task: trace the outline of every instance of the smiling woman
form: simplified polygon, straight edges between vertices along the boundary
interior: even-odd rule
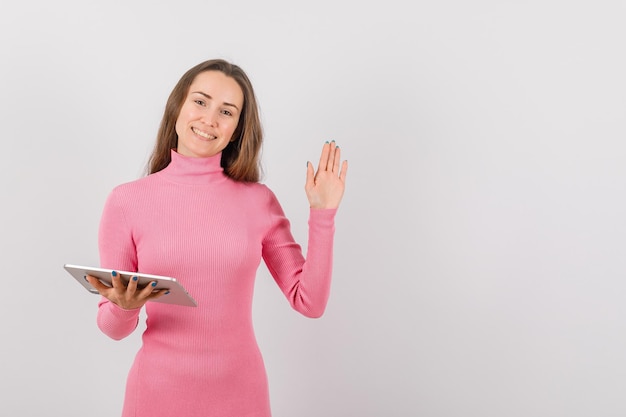
[[[192,84],[180,112],[176,125],[176,132],[178,136],[178,143],[177,152],[182,155],[193,157],[209,157],[221,152],[231,141],[239,120],[240,110],[243,106],[243,92],[235,80],[218,71],[207,71],[198,75]]]
[[[235,180],[247,182],[257,182],[259,178],[258,158],[263,137],[256,98],[251,82],[242,69],[223,60],[208,60],[190,69],[183,75],[169,96],[149,165],[148,173],[155,173],[167,167],[171,160],[170,150],[179,148],[179,133],[184,132],[185,127],[179,125],[179,117],[186,118],[182,113],[184,107],[191,101],[200,107],[208,105],[219,106],[220,102],[227,108],[223,109],[236,115],[236,127],[225,147],[221,151],[222,155],[221,164],[226,175]],[[236,114],[232,112],[237,104],[236,99],[240,93],[243,97]],[[219,83],[220,79],[226,82],[224,86]],[[216,91],[204,91],[213,87]],[[191,95],[198,93],[200,97]],[[194,117],[187,116],[190,121]]]
[[[106,286],[93,277],[88,280],[101,293],[97,321],[100,329],[116,341],[130,335],[137,327],[140,310],[145,307],[147,318],[142,347],[137,354],[127,380],[123,416],[234,417],[271,415],[266,373],[253,330],[251,308],[256,271],[262,258],[276,282],[295,310],[310,318],[323,315],[328,300],[332,270],[334,219],[344,191],[348,163],[340,161],[340,148],[334,143],[324,143],[317,171],[307,162],[305,191],[310,204],[308,249],[306,259],[291,233],[290,226],[276,197],[268,187],[258,183],[258,163],[262,134],[254,92],[246,75],[239,67],[222,60],[211,60],[194,67],[183,76],[169,97],[146,177],[116,187],[108,197],[100,224],[99,241],[101,267],[112,269],[112,287]],[[124,284],[115,270],[133,271],[175,277],[197,301],[197,309],[147,301],[168,296],[165,290],[139,289],[135,280]]]

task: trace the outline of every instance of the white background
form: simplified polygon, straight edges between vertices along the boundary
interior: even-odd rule
[[[179,77],[191,66],[210,58],[226,58],[244,67],[256,88],[266,135],[263,153],[264,180],[278,196],[292,222],[296,240],[306,243],[308,209],[303,189],[306,160],[316,160],[323,141],[336,139],[350,163],[348,186],[337,220],[335,271],[331,299],[324,318],[310,321],[291,310],[263,265],[259,271],[253,312],[258,339],[265,357],[275,417],[624,416],[626,380],[626,220],[626,123],[626,4],[622,1],[460,1],[311,2],[109,1],[4,1],[0,7],[1,232],[2,298],[0,305],[0,414],[14,416],[116,416],[120,412],[126,375],[140,341],[140,331],[120,343],[110,340],[95,327],[97,297],[88,294],[61,268],[64,263],[97,264],[97,227],[104,201],[113,186],[142,176],[167,97]]]

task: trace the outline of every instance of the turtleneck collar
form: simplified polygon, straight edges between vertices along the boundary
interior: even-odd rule
[[[222,154],[220,153],[210,157],[201,158],[184,156],[171,149],[171,161],[167,167],[157,173],[171,181],[183,184],[198,185],[214,184],[226,180],[228,177],[224,174],[223,169],[220,164]]]

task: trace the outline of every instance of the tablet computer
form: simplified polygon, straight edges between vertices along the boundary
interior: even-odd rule
[[[126,285],[133,276],[138,276],[138,288],[143,288],[155,280],[157,283],[153,290],[168,289],[170,293],[155,299],[149,300],[149,302],[156,302],[186,306],[197,306],[196,302],[182,285],[175,278],[149,274],[115,270],[121,276],[122,282]],[[87,281],[86,276],[90,275],[99,279],[102,283],[111,287],[112,283],[111,277],[112,269],[109,269],[96,267],[65,264],[64,269],[68,272],[86,289],[91,293],[95,294],[99,294],[97,290]]]

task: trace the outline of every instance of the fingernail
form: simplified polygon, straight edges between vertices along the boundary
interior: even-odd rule
[[[332,140],[330,141],[334,143],[335,141],[336,140]]]
[[[324,142],[327,144],[329,144],[329,141]]]
[[[156,287],[157,283],[158,282],[152,282],[151,286],[152,284],[152,287]]]
[[[112,271],[112,276],[115,276],[113,277],[117,276],[117,272],[116,271]]]
[[[133,278],[133,281],[137,281],[138,279],[138,277],[137,276],[133,276],[132,280]]]

